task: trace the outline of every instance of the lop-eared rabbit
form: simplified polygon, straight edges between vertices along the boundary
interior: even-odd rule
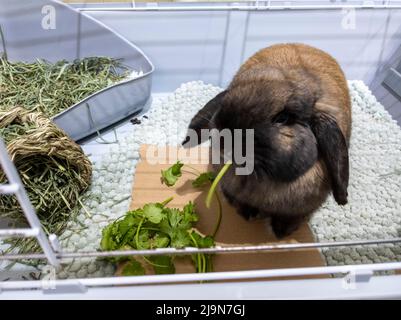
[[[260,50],[243,64],[228,87],[205,105],[194,117],[188,127],[200,134],[201,129],[254,129],[254,171],[248,175],[237,175],[235,170],[237,166],[235,162],[223,177],[220,184],[222,192],[230,203],[235,206],[240,214],[247,219],[257,217],[271,217],[271,222],[274,233],[279,238],[289,235],[324,202],[331,190],[337,203],[343,205],[347,203],[349,172],[348,147],[351,130],[351,104],[346,79],[336,60],[322,50],[304,44],[278,44]],[[223,164],[214,164],[214,170],[219,171]]]

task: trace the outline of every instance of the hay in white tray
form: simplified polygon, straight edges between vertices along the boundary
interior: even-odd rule
[[[401,129],[391,117],[377,101],[362,81],[349,81],[353,107],[353,127],[350,154],[350,173],[349,204],[343,207],[337,205],[331,196],[310,222],[318,241],[336,241],[356,239],[372,239],[396,237],[401,235]],[[108,222],[125,213],[129,206],[131,186],[136,164],[139,158],[139,148],[141,144],[179,145],[185,135],[187,126],[192,116],[222,89],[198,81],[184,84],[173,93],[162,99],[155,99],[147,115],[148,119],[141,118],[141,124],[135,125],[123,136],[119,136],[119,143],[111,148],[110,152],[94,163],[92,185],[86,205],[93,217],[89,218],[83,211],[79,218],[84,227],[71,223],[71,231],[66,231],[62,237],[62,244],[66,251],[95,250],[99,247],[101,230]],[[328,265],[333,265],[393,261],[401,258],[401,245],[388,245],[377,247],[341,248],[322,251]],[[110,264],[89,259],[77,259],[65,267],[58,274],[58,278],[93,277],[108,276],[114,274],[114,268]]]

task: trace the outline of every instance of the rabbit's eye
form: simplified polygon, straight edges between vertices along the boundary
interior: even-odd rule
[[[291,120],[291,115],[289,113],[285,112],[282,112],[275,116],[275,118],[273,120],[274,123],[286,125],[284,124],[290,124]]]

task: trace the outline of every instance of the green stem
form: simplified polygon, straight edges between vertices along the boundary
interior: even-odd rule
[[[212,200],[213,195],[219,182],[224,175],[228,170],[232,164],[231,160],[230,162],[229,160],[223,167],[218,174],[214,180],[211,186],[207,195],[206,202],[206,207],[209,208]]]
[[[212,236],[214,239],[220,227],[222,219],[222,205],[220,197],[217,191],[215,193],[216,199],[218,203],[218,216],[216,224],[214,230],[212,234]]]
[[[204,254],[201,255],[202,257],[201,256],[202,260],[202,272],[205,273],[206,273],[206,258]]]
[[[161,203],[163,207],[165,206],[175,198],[173,197],[169,197],[169,198],[165,200],[162,202]]]
[[[144,256],[143,255],[143,259],[148,263],[153,266],[157,267],[168,268],[169,266],[164,265],[160,265],[155,263],[151,261],[147,258]]]
[[[136,234],[135,237],[136,244],[137,250],[141,249],[139,247],[139,232],[143,223],[145,218],[142,218],[142,219],[139,224],[137,228]]]
[[[201,259],[200,254],[196,254],[197,262],[197,272],[200,273],[202,272],[201,265]],[[192,234],[193,233],[189,233],[189,235],[192,240],[197,248],[199,248],[199,247],[195,239]]]

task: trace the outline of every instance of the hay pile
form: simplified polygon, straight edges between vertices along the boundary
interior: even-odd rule
[[[55,63],[39,60],[31,63],[23,62],[10,62],[4,57],[0,57],[0,137],[4,139],[9,153],[20,175],[29,197],[47,233],[61,234],[69,221],[75,217],[83,206],[80,197],[90,184],[92,170],[90,162],[80,147],[61,130],[53,124],[49,118],[56,115],[96,92],[132,76],[127,67],[118,60],[106,57],[89,57],[68,62],[63,60]],[[27,223],[15,196],[2,196],[0,198],[0,218],[10,218],[18,225]],[[12,249],[18,248],[20,252],[36,252],[39,248],[35,239],[11,239]],[[6,178],[0,167],[0,183],[6,182]]]
[[[89,57],[69,62],[63,60],[53,64],[43,60],[38,60],[32,63],[20,62],[10,62],[4,58],[0,57],[0,110],[7,110],[15,106],[21,106],[32,111],[40,111],[50,117],[54,116],[94,93],[109,86],[126,79],[130,73],[128,69],[118,60],[106,57]]]
[[[92,171],[91,164],[79,145],[74,142],[60,129],[52,123],[50,119],[41,113],[28,111],[20,106],[7,111],[0,111],[0,135],[6,143],[8,152],[18,170],[29,197],[46,232],[59,234],[65,229],[67,222],[77,214],[81,208],[80,195],[89,187]],[[0,198],[0,218],[5,217],[11,218],[18,224],[26,224],[25,218],[15,196],[2,196]],[[39,248],[35,239],[10,239],[14,247],[18,247],[21,252],[33,252]],[[0,183],[7,182],[4,172],[0,169]]]

